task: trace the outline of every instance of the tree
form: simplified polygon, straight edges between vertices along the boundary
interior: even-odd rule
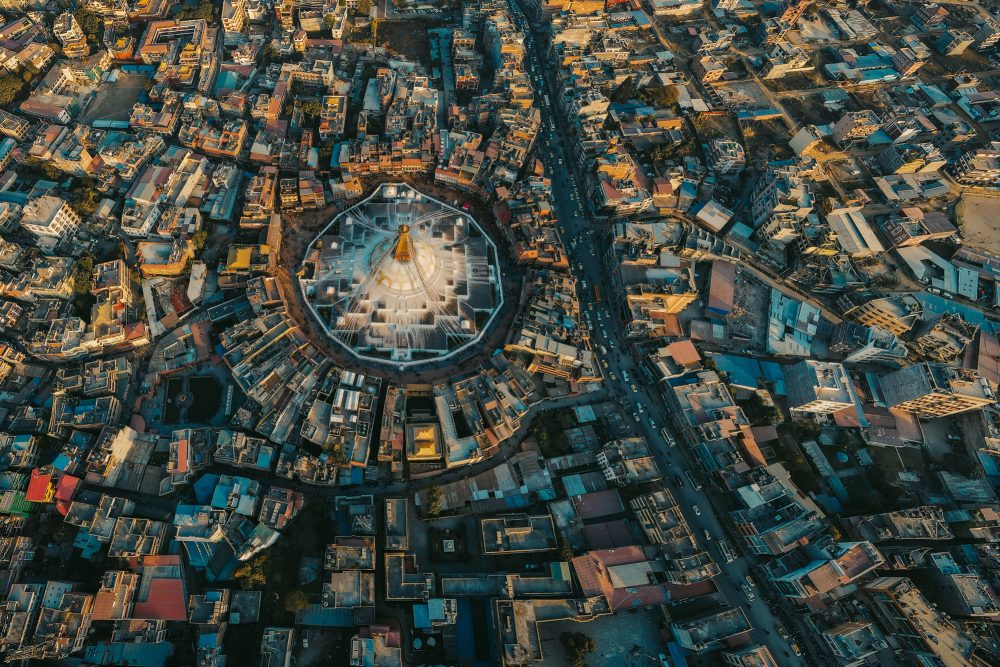
[[[283,605],[285,610],[294,613],[305,608],[309,603],[306,595],[301,589],[295,589],[287,593],[284,598]]]
[[[574,554],[571,546],[562,534],[560,534],[557,539],[559,555],[560,560],[566,562],[572,561]]]
[[[77,262],[74,272],[74,291],[78,294],[84,294],[89,293],[91,286],[92,275],[94,263],[93,257],[89,254],[84,254]]]
[[[629,76],[623,81],[611,95],[611,101],[617,103],[624,103],[631,99],[635,94],[635,84],[632,76]]]
[[[300,104],[300,109],[304,115],[315,118],[321,115],[323,107],[322,101],[318,99],[310,99]]]
[[[267,570],[269,563],[269,555],[265,553],[245,563],[236,569],[233,576],[240,582],[241,586],[244,590],[252,588],[262,588],[267,582]]]
[[[644,89],[640,92],[639,97],[648,104],[666,108],[671,107],[677,103],[679,95],[676,86],[670,85],[665,86],[651,86]]]
[[[197,19],[202,19],[210,22],[214,16],[214,9],[211,0],[200,0],[196,8],[187,8],[183,10],[178,14],[178,18],[186,20]]]
[[[442,498],[441,488],[435,485],[428,490],[427,496],[428,500],[427,513],[431,516],[436,516],[440,514],[442,510],[441,504]]]
[[[21,77],[14,74],[10,74],[0,78],[0,106],[6,106],[14,102],[22,92],[26,83]]]
[[[98,190],[96,182],[91,177],[82,177],[75,180],[73,185],[70,191],[71,199],[70,203],[73,209],[83,218],[89,218],[96,211],[101,199],[101,192]]]
[[[58,181],[64,177],[64,174],[57,168],[49,162],[44,162],[37,158],[27,158],[24,162],[24,166],[33,171],[41,174],[49,180]]]
[[[208,232],[204,228],[194,233],[191,239],[192,246],[196,254],[198,254],[204,249],[208,236]]]
[[[568,663],[574,667],[585,667],[585,657],[596,649],[596,644],[593,639],[581,632],[563,632],[560,636],[560,641],[563,645],[566,659]]]
[[[371,4],[371,0],[359,0],[356,4],[355,9],[356,13],[361,16],[370,16],[372,6]]]
[[[91,11],[86,9],[81,9],[73,14],[82,31],[86,35],[88,39],[95,40],[97,35],[101,32],[101,19],[98,15]]]

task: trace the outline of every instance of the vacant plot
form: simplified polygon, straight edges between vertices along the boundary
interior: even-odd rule
[[[756,108],[767,107],[772,106],[765,92],[761,89],[760,85],[753,81],[735,81],[720,87],[720,94],[726,95],[730,95],[733,101],[739,103],[743,103]]]
[[[965,242],[969,245],[974,246],[993,253],[1000,252],[1000,205],[1000,197],[976,194],[965,194],[958,203],[956,210],[956,217],[960,231]]]
[[[382,47],[389,51],[400,55],[429,67],[431,62],[430,53],[430,45],[428,33],[428,27],[435,27],[424,20],[410,20],[406,21],[380,21],[377,28],[377,36],[378,46]]]
[[[802,95],[782,98],[782,103],[787,111],[797,123],[821,124],[835,122],[842,116],[843,112],[832,109],[824,104],[821,95]]]
[[[128,121],[135,103],[139,102],[144,96],[146,84],[150,78],[137,74],[120,73],[116,82],[103,84],[91,103],[82,115],[79,122],[83,124],[90,124],[96,121]]]
[[[744,122],[742,127],[748,155],[753,162],[789,159],[793,154],[788,144],[790,137],[781,118],[777,118],[755,122]]]
[[[849,190],[863,187],[867,178],[864,166],[859,163],[856,159],[852,158],[831,161],[824,164],[825,169],[833,181],[840,184],[845,190]]]
[[[727,138],[738,139],[739,135],[733,119],[728,114],[710,114],[702,113],[693,117],[693,121],[700,137],[704,141],[710,140],[716,138]]]

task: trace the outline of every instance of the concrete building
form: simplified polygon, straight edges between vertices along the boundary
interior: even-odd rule
[[[838,303],[846,317],[868,326],[876,326],[897,336],[901,336],[911,330],[921,318],[923,308],[919,301],[910,294],[902,294],[894,297],[872,298],[872,295],[858,294],[841,299]]]
[[[879,382],[885,402],[892,408],[912,412],[923,418],[943,417],[978,409],[997,401],[989,382],[972,370],[951,368],[939,363],[923,362],[894,372],[880,378]]]
[[[777,555],[788,552],[806,543],[826,526],[825,517],[817,505],[793,484],[786,469],[778,463],[756,470],[751,474],[752,483],[736,489],[736,497],[743,508],[729,512],[737,533],[743,536],[745,547],[752,553],[763,555]]]
[[[58,16],[53,25],[53,34],[60,42],[63,54],[68,58],[79,58],[88,55],[89,49],[86,36],[73,14],[67,12]]]
[[[1000,141],[992,141],[989,146],[974,148],[964,153],[950,165],[948,169],[958,182],[965,185],[980,186],[995,186],[1000,184]]]
[[[877,652],[889,648],[884,636],[871,621],[862,620],[860,621],[845,621],[833,627],[823,630],[819,635],[830,652],[844,663],[851,664],[862,664],[861,661]]]
[[[931,604],[908,577],[881,577],[863,587],[868,601],[875,616],[886,631],[901,648],[901,658],[910,664],[929,661],[945,665],[983,667],[991,663],[984,657],[976,656],[976,643],[961,631],[948,617]]]
[[[738,142],[730,139],[716,138],[710,144],[707,158],[711,167],[722,174],[727,174],[742,171],[746,165],[746,154],[742,145]]]
[[[81,220],[78,214],[71,208],[67,202],[57,197],[44,195],[29,202],[24,207],[22,213],[21,226],[27,231],[40,238],[48,238],[61,240],[73,235],[79,227]]]
[[[844,114],[832,127],[831,137],[838,145],[843,146],[864,141],[881,127],[881,120],[873,111],[866,109],[861,111],[854,111]]]
[[[851,379],[843,365],[839,363],[810,360],[802,360],[796,364],[784,368],[789,408],[794,413],[810,413],[816,415],[828,415],[860,404]]]

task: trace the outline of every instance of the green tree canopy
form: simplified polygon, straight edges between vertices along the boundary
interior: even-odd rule
[[[96,38],[100,34],[102,21],[99,15],[87,9],[80,9],[74,13],[74,17],[85,35],[90,39]]]
[[[428,489],[428,504],[427,511],[429,516],[436,516],[440,514],[442,510],[441,504],[442,496],[441,490],[437,485]]]
[[[5,106],[13,103],[23,90],[26,82],[19,76],[14,74],[10,74],[0,78],[0,106]]]
[[[84,294],[90,291],[94,261],[93,257],[89,254],[84,254],[77,262],[74,272],[74,291],[78,294]]]
[[[285,610],[293,613],[303,609],[309,604],[306,594],[301,589],[295,589],[290,591],[284,596],[283,605]]]
[[[201,229],[194,233],[191,239],[193,250],[194,248],[195,253],[200,253],[204,248],[206,244],[208,236],[208,231]]]
[[[267,570],[269,562],[269,555],[266,553],[256,557],[237,568],[234,573],[234,577],[239,581],[241,586],[244,590],[263,587],[267,582]]]
[[[322,101],[318,99],[310,99],[301,103],[300,108],[303,114],[314,118],[319,117],[322,112],[323,106]]]
[[[563,645],[566,659],[568,663],[574,667],[585,667],[585,659],[588,654],[593,652],[596,648],[596,644],[592,638],[580,632],[563,632],[560,636],[560,641]]]

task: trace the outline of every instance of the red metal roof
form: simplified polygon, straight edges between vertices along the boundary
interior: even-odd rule
[[[608,489],[577,496],[573,499],[578,516],[584,520],[609,516],[623,512],[624,507],[616,489]]]
[[[71,500],[76,491],[81,480],[75,476],[69,475],[64,475],[60,478],[56,487],[55,496],[57,500],[63,500],[67,501]]]
[[[634,541],[624,520],[620,519],[614,521],[587,525],[583,529],[591,549],[609,549],[634,545]]]
[[[183,581],[179,579],[156,578],[148,583],[148,595],[145,601],[135,603],[132,614],[134,618],[174,621],[187,621],[187,598]]]
[[[32,471],[28,487],[25,496],[26,500],[33,502],[50,502],[50,498],[52,479],[51,473],[43,472],[39,468]]]

